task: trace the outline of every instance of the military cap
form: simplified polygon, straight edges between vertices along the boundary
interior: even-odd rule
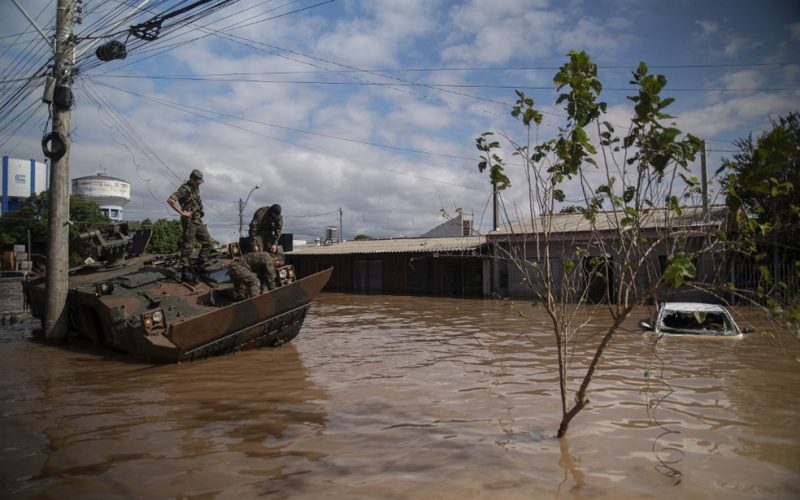
[[[194,178],[202,181],[203,179],[203,174],[200,170],[196,169],[193,169],[190,175],[191,178]]]

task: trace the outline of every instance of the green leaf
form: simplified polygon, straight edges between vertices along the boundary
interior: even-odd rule
[[[664,279],[674,287],[679,287],[683,285],[687,278],[693,278],[696,274],[696,268],[691,259],[687,254],[679,253],[671,256],[671,257],[663,275]]]

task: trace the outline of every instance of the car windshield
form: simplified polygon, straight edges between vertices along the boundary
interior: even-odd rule
[[[670,333],[701,333],[705,334],[714,333],[722,335],[734,333],[734,329],[729,318],[723,312],[717,311],[695,311],[673,310],[665,310],[662,319],[661,330]]]

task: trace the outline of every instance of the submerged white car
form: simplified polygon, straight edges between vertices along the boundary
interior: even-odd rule
[[[750,333],[748,329],[740,329],[728,311],[722,305],[692,302],[669,302],[662,304],[653,322],[641,321],[640,325],[644,330],[653,331],[658,334],[679,335],[732,336],[740,336],[744,333]]]

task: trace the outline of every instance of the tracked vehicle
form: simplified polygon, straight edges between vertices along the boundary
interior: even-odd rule
[[[188,279],[183,264],[177,255],[153,255],[144,253],[151,231],[124,223],[106,229],[80,235],[96,257],[96,262],[70,270],[67,303],[69,336],[85,338],[98,345],[129,354],[142,361],[163,363],[193,360],[253,347],[276,346],[288,342],[298,335],[311,302],[329,280],[333,269],[328,269],[298,280],[292,265],[284,265],[280,256],[276,261],[276,280],[277,288],[242,301],[234,300],[232,285],[227,278],[227,267],[237,255],[239,246],[235,243],[216,256],[216,263],[201,276]],[[45,310],[45,276],[23,283],[25,298],[34,318],[44,319]]]

